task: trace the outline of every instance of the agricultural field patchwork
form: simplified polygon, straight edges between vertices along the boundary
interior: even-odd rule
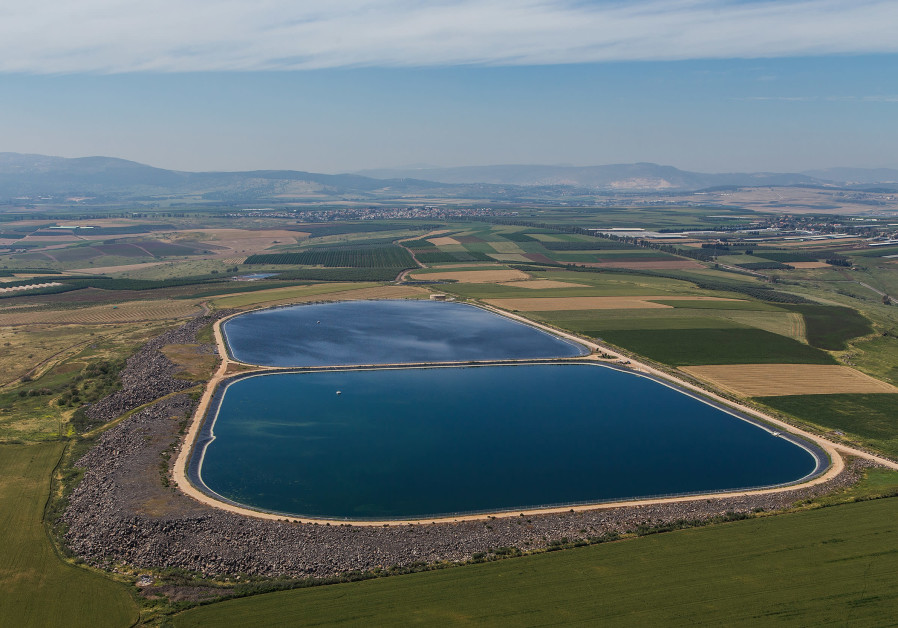
[[[83,282],[66,294],[5,298],[0,311],[0,441],[76,439],[72,418],[79,405],[111,390],[108,374],[145,340],[201,311],[199,306],[247,308],[327,300],[428,297],[433,290],[526,311],[528,317],[607,342],[687,372],[724,391],[748,397],[795,420],[824,428],[832,437],[898,458],[898,387],[898,352],[898,309],[883,305],[875,290],[898,293],[895,263],[862,243],[779,244],[772,250],[719,249],[720,259],[757,270],[758,276],[725,271],[710,263],[624,242],[539,227],[478,222],[427,224],[417,221],[314,223],[237,218],[216,224],[253,224],[250,229],[192,227],[114,223],[94,235],[11,237],[26,253],[0,253],[0,275],[18,270],[63,270],[62,280]],[[174,617],[175,625],[367,622],[371,624],[589,622],[598,616],[635,624],[867,622],[894,615],[898,606],[898,585],[890,563],[897,499],[805,512],[422,574],[262,596],[202,607]],[[21,607],[39,624],[130,625],[138,612],[125,586],[68,565],[33,545],[40,523],[29,529],[23,513],[42,511],[47,485],[35,493],[24,478],[45,482],[55,461],[48,453],[17,460],[17,451],[60,453],[56,442],[32,447],[0,445],[0,615],[0,624],[18,625],[20,617],[8,613],[27,585],[43,606]],[[603,211],[534,210],[561,228],[592,224],[629,226],[637,219],[650,228],[706,227],[714,221],[689,209],[623,209]],[[168,345],[161,351],[181,368],[177,376],[200,383],[214,367],[217,359],[191,345]],[[878,485],[821,498],[837,503],[894,492],[895,477],[873,469]],[[416,267],[404,245],[429,267],[411,271],[408,279],[450,282],[436,286],[390,285],[402,269]],[[231,275],[278,273],[258,282],[230,282]],[[704,251],[701,237],[674,241],[675,247]],[[851,255],[854,271],[819,261]],[[41,473],[20,470],[32,464],[44,465]]]

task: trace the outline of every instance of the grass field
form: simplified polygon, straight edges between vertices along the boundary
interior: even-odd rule
[[[716,364],[764,363],[813,364],[836,364],[835,360],[827,353],[791,339],[761,329],[646,329],[642,330],[600,330],[589,334],[603,339],[613,344],[660,362],[675,366],[690,366]]]
[[[805,395],[762,397],[757,400],[768,406],[791,415],[801,420],[833,430],[840,430],[857,436],[893,458],[898,460],[898,394],[831,394],[829,395]]]
[[[849,340],[872,333],[873,330],[869,321],[856,311],[848,308],[820,305],[810,305],[790,304],[782,307],[802,315],[805,321],[807,339],[810,345],[823,349],[832,350],[841,350],[845,349]]]
[[[858,368],[872,375],[898,385],[898,338],[894,334],[887,336],[880,336],[857,343],[853,346],[861,352],[852,359]]]
[[[107,626],[121,628],[132,624],[138,619],[138,610],[125,585],[116,583],[86,570],[63,563],[55,553],[42,524],[43,509],[49,492],[50,476],[62,452],[61,442],[26,446],[0,445],[0,626],[29,627],[58,626],[96,628]]]
[[[89,327],[81,327],[70,325],[12,327],[10,339],[11,352],[0,352],[0,367],[7,379],[0,388],[0,440],[43,440],[54,438],[67,429],[66,423],[74,408],[58,406],[58,401],[90,365],[108,361],[121,361],[147,340],[165,330],[168,325],[165,321],[116,325],[100,325]],[[10,384],[11,380],[29,374],[30,381]],[[90,378],[82,378],[79,388],[97,383],[90,383]]]
[[[622,625],[642,626],[707,625],[889,625],[898,612],[898,572],[893,568],[898,549],[898,499],[883,499],[648,537],[449,570],[259,596],[191,610],[173,618],[179,627],[245,625],[287,626],[344,625],[402,626],[409,625]]]

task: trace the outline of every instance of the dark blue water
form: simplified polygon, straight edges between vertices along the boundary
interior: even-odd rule
[[[777,484],[799,479],[814,471],[817,460],[805,450],[758,427],[650,379],[596,365],[568,364],[273,374],[236,381],[226,391],[200,474],[206,485],[223,496],[258,508],[317,517],[414,517],[455,512],[502,509],[684,492],[699,492]]]
[[[545,358],[578,356],[586,353],[582,347],[529,326],[469,305],[426,301],[350,301],[344,302],[297,306],[251,312],[228,320],[223,327],[233,358],[248,363],[269,366],[311,366]]]

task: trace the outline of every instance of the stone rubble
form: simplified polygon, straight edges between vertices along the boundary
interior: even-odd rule
[[[108,422],[140,406],[166,395],[184,390],[196,386],[196,382],[174,377],[178,367],[167,358],[159,349],[170,344],[190,344],[196,342],[196,334],[203,327],[233,312],[225,309],[210,316],[200,316],[177,328],[164,333],[145,344],[139,351],[129,358],[120,374],[122,388],[85,409],[87,416],[95,421]],[[203,346],[200,351],[208,353],[214,352],[214,345]]]

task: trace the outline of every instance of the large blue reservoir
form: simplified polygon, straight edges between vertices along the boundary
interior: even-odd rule
[[[821,456],[765,428],[652,379],[597,364],[547,364],[366,370],[268,374],[237,379],[225,389],[212,429],[215,437],[205,452],[199,475],[209,489],[231,500],[264,510],[326,518],[412,518],[477,511],[494,511],[669,494],[705,492],[775,485],[799,480],[822,468]]]

